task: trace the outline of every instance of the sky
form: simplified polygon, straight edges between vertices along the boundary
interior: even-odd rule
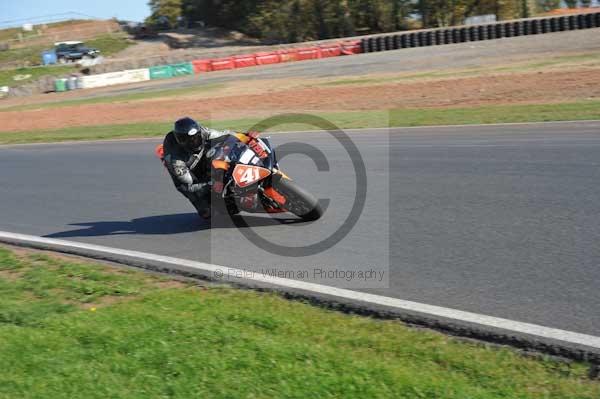
[[[141,21],[150,14],[148,4],[148,0],[98,0],[94,1],[76,0],[0,0],[0,26],[13,25],[18,26],[27,22],[26,19],[33,19],[34,23],[44,22],[43,19],[34,19],[38,17],[73,12],[84,14],[90,17],[105,19],[116,17],[122,20]],[[17,20],[14,24],[10,22]]]

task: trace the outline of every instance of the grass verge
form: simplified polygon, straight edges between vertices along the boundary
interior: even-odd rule
[[[534,122],[577,120],[593,120],[600,119],[600,101],[581,101],[572,103],[531,105],[490,106],[467,108],[400,109],[388,111],[362,111],[331,113],[315,113],[314,115],[323,118],[341,128],[411,127],[416,126]],[[124,138],[158,137],[170,129],[172,123],[140,123],[124,125],[105,125],[67,128],[63,129],[16,132],[0,132],[0,144],[9,144],[54,142],[78,140],[94,140]],[[269,130],[289,131],[319,129],[307,123],[311,117],[283,115],[276,118],[278,125]],[[208,124],[215,128],[226,128],[236,130],[247,130],[251,128],[264,131],[265,125],[262,118],[215,121]]]
[[[45,67],[35,67],[21,68],[6,70],[0,70],[0,86],[16,87],[39,79],[44,76],[61,76],[78,70],[75,66],[49,66]]]
[[[58,108],[68,106],[107,103],[118,103],[127,102],[157,98],[171,97],[189,94],[203,93],[215,91],[227,87],[226,83],[214,83],[200,86],[173,89],[157,90],[152,90],[145,92],[139,92],[110,96],[68,100],[57,102],[53,102],[37,104],[31,104],[0,108],[0,112],[17,111],[21,111],[37,109]]]
[[[173,285],[158,277],[27,251],[18,253],[0,246],[0,368],[0,398],[107,398],[163,397],[252,398],[460,398],[599,398],[600,382],[586,380],[586,365],[523,357],[511,350],[460,342],[437,333],[407,328],[400,323],[346,315],[283,299],[276,295],[218,287],[199,288],[182,284]]]
[[[558,68],[568,68],[597,67],[600,62],[600,54],[596,53],[583,53],[577,54],[549,57],[533,61],[515,63],[506,65],[496,66],[461,68],[449,70],[435,71],[437,70],[415,73],[402,73],[394,75],[387,75],[376,77],[369,77],[347,78],[329,81],[316,84],[316,86],[335,86],[358,85],[380,85],[414,80],[429,79],[463,78],[483,76],[487,76],[500,73],[515,73],[538,72],[546,70],[555,70]]]

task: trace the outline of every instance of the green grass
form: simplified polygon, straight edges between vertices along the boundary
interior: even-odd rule
[[[438,109],[402,109],[387,111],[363,111],[332,113],[315,113],[314,115],[321,117],[341,128],[407,127],[445,125],[559,121],[574,120],[600,120],[600,101],[580,101],[574,103],[530,105],[492,106],[466,108]],[[159,137],[171,128],[171,122],[163,123],[140,123],[124,125],[109,125],[76,127],[54,130],[43,130],[19,132],[0,132],[0,144],[34,143],[79,140],[93,140],[123,138]],[[208,121],[207,125],[217,128],[227,128],[241,131],[250,129],[265,130],[263,118],[214,121]],[[276,119],[280,124],[268,130],[275,131],[312,130],[321,128],[309,124],[309,118],[284,115]]]
[[[8,70],[0,70],[0,86],[16,87],[36,80],[44,76],[61,76],[75,71],[78,69],[73,66],[49,66],[47,67],[40,67],[20,68]],[[29,76],[23,80],[25,76]],[[13,79],[17,77],[18,80]]]
[[[191,286],[167,287],[156,278],[137,272],[112,270],[105,266],[87,264],[35,254],[17,255],[0,247],[0,398],[229,398],[442,398],[446,399],[539,398],[599,398],[600,383],[586,379],[586,365],[523,357],[514,351],[460,342],[437,333],[407,328],[400,323],[346,315],[287,300],[275,295],[218,287],[199,289]]]
[[[101,51],[102,56],[109,56],[119,52],[125,49],[130,46],[135,44],[135,42],[130,40],[127,35],[122,33],[120,34],[110,34],[96,37],[96,38],[85,41],[85,44],[89,47],[95,48]]]
[[[364,85],[375,85],[386,84],[408,80],[423,79],[436,79],[445,78],[468,77],[500,72],[519,72],[536,71],[545,68],[565,65],[572,69],[574,63],[588,63],[592,62],[596,65],[596,61],[600,61],[600,54],[596,53],[586,53],[574,55],[557,56],[537,61],[505,66],[487,67],[477,67],[466,69],[460,69],[445,71],[432,71],[408,74],[402,74],[395,76],[369,77],[340,79],[316,84],[316,86]]]
[[[23,65],[40,65],[42,61],[41,57],[41,53],[45,50],[53,47],[49,45],[37,45],[35,46],[27,46],[29,47],[11,49],[3,51],[0,51],[0,67],[3,63],[14,62],[19,62]]]
[[[228,85],[224,83],[214,83],[201,86],[188,87],[175,89],[156,90],[145,92],[141,92],[91,98],[70,100],[37,104],[31,104],[4,108],[0,108],[0,112],[13,111],[20,111],[36,109],[58,108],[66,106],[107,103],[115,103],[128,102],[156,98],[180,96],[190,94],[211,92],[224,88]]]

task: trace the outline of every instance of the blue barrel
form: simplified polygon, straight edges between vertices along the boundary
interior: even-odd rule
[[[43,65],[57,64],[57,57],[55,52],[53,51],[44,51],[42,54],[42,61]]]

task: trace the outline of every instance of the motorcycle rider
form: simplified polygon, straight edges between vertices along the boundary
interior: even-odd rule
[[[210,198],[211,190],[221,194],[223,187],[223,181],[216,181],[211,185],[211,164],[205,155],[211,147],[211,142],[224,139],[236,133],[229,130],[218,131],[203,126],[190,117],[184,117],[175,122],[173,130],[166,135],[160,156],[170,175],[177,190],[183,194],[193,205],[201,217],[206,219],[210,218]],[[259,132],[247,132],[248,140],[254,140],[259,137]]]

